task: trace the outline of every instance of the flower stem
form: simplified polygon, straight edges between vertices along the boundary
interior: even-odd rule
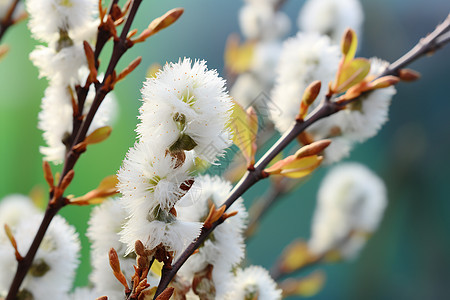
[[[439,24],[434,31],[425,37],[420,40],[413,48],[400,58],[396,61],[388,66],[381,76],[392,75],[397,75],[398,70],[403,68],[418,58],[435,51],[439,49],[447,43],[449,42],[448,34],[450,30],[450,13],[443,22],[444,23]],[[447,38],[440,39],[445,36],[447,33]]]
[[[14,300],[25,277],[28,271],[31,266],[37,251],[49,226],[52,219],[57,213],[61,207],[48,207],[45,212],[44,217],[37,232],[33,241],[26,255],[19,261],[16,273],[9,290],[8,294],[4,300]]]
[[[96,89],[96,94],[92,105],[86,117],[77,131],[72,133],[75,138],[70,145],[70,149],[66,156],[63,169],[58,186],[61,186],[62,181],[67,173],[73,169],[81,154],[81,153],[72,150],[73,147],[84,140],[95,115],[101,103],[109,91],[102,89],[108,76],[112,74],[119,60],[129,47],[124,46],[127,42],[127,35],[140,4],[143,0],[134,0],[132,7],[123,29],[119,40],[114,43],[114,47],[106,73],[103,82]],[[66,206],[66,200],[64,196],[60,196],[56,201],[49,202],[39,229],[34,238],[34,239],[23,260],[19,261],[15,275],[5,300],[14,300],[25,277],[28,271],[31,266],[38,249],[47,230],[53,218],[62,207]],[[51,193],[50,200],[53,196]]]
[[[10,26],[14,24],[13,17],[14,12],[18,4],[19,0],[14,0],[11,4],[3,20],[0,20],[0,40],[1,40],[7,30]]]
[[[298,120],[291,127],[263,156],[255,165],[255,168],[246,172],[230,193],[224,203],[227,209],[252,186],[264,177],[262,172],[271,161],[284,149],[301,133],[307,128],[319,120],[340,111],[342,105],[332,101],[327,96],[320,104],[304,121]],[[446,34],[450,29],[450,14],[444,22],[437,26],[435,30],[424,38],[420,40],[418,44],[396,61],[388,66],[388,67],[379,77],[390,75],[395,75],[398,71],[424,55],[440,48],[449,40],[448,38],[440,39],[440,37]],[[220,219],[209,228],[203,227],[200,234],[185,250],[174,264],[169,268],[163,268],[161,279],[156,291],[154,299],[166,288],[177,272],[185,262],[215,228],[224,221]]]

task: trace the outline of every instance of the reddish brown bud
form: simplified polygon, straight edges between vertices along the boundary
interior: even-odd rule
[[[115,2],[111,8],[111,10],[110,15],[114,21],[115,21],[120,18],[121,18],[122,14],[122,12],[119,6],[118,6]]]
[[[115,41],[119,39],[118,35],[117,37],[117,32],[116,27],[113,20],[110,15],[108,15],[106,20],[105,25],[104,27],[106,31],[107,31],[113,36]]]
[[[341,42],[341,51],[343,55],[343,57],[341,61],[339,69],[345,64],[351,62],[354,58],[355,55],[358,42],[356,34],[352,29],[348,28],[344,34],[342,39]],[[340,70],[337,72],[340,73]]]
[[[409,82],[414,81],[420,79],[421,75],[418,72],[411,69],[400,69],[398,72],[399,78],[403,81]]]
[[[114,273],[120,273],[121,271],[120,264],[117,252],[116,251],[114,248],[111,248],[109,252],[109,262],[112,269]]]
[[[74,170],[70,170],[63,178],[62,183],[61,181],[60,189],[63,191],[65,191],[70,184],[74,177]]]
[[[369,90],[374,89],[379,89],[384,88],[397,84],[400,80],[398,77],[394,76],[384,76],[373,81],[369,86]]]
[[[120,72],[115,81],[115,83],[116,83],[123,79],[129,74],[141,63],[142,59],[143,58],[139,56],[128,65],[125,69]]]
[[[9,240],[15,251],[15,256],[17,261],[21,261],[23,258],[20,254],[18,250],[17,243],[13,234],[9,226],[5,223],[4,225],[4,229],[7,236]]]
[[[341,50],[344,55],[346,55],[349,51],[351,47],[353,39],[354,33],[349,27],[345,32],[342,38],[341,43]]]
[[[222,216],[223,219],[225,220],[238,214],[238,211],[234,211],[229,213],[224,213]]]
[[[137,34],[138,30],[136,29],[134,29],[130,31],[127,35],[127,37],[128,39],[132,37]]]
[[[174,291],[174,288],[172,287],[168,287],[154,300],[169,300],[172,295]]]
[[[124,286],[126,290],[129,290],[129,288],[125,277],[121,270],[120,266],[120,262],[117,253],[114,248],[111,248],[109,252],[109,262],[114,275],[119,282]]]
[[[84,143],[87,145],[96,144],[101,142],[107,139],[110,135],[112,131],[112,128],[109,126],[106,126],[98,128],[85,138]]]
[[[184,10],[183,8],[175,8],[167,12],[162,16],[158,18],[153,20],[149,26],[149,27],[153,32],[153,34],[171,25],[176,21],[177,21],[179,17],[183,14]]]
[[[306,88],[303,94],[302,100],[301,102],[300,111],[298,117],[300,119],[304,119],[306,116],[309,106],[314,102],[318,95],[320,91],[321,87],[321,82],[319,81],[314,81]]]
[[[107,76],[104,80],[103,84],[101,88],[101,90],[107,93],[113,89],[114,81],[114,80],[116,76],[114,71],[113,73]]]
[[[314,142],[314,140],[313,136],[305,131],[301,133],[297,136],[297,141],[302,145],[306,145],[310,144]]]
[[[92,190],[84,195],[76,198],[70,199],[69,203],[73,205],[86,205],[97,204],[102,203],[105,198],[113,195],[118,193],[116,187],[118,183],[117,175],[111,175],[104,178],[96,189]]]
[[[89,82],[95,82],[97,79],[97,71],[95,59],[94,52],[90,45],[87,41],[84,41],[83,44],[85,53],[87,60],[88,66],[90,73],[88,79]]]
[[[67,88],[71,98],[71,101],[73,113],[73,117],[75,117],[79,119],[77,120],[82,120],[83,116],[79,115],[79,109],[77,101],[76,101],[74,93],[71,87],[69,85]]]
[[[314,142],[299,149],[294,155],[298,158],[305,157],[319,154],[331,144],[331,140],[325,139],[326,140],[321,140]]]
[[[127,0],[127,1],[124,5],[122,9],[122,17],[126,15],[131,7],[131,3],[132,5],[133,0]]]
[[[145,279],[140,281],[135,290],[135,293],[138,295],[141,295],[145,289],[146,289],[151,286],[147,283],[147,279]],[[138,300],[145,299],[145,298],[140,297],[138,296]]]
[[[85,142],[83,142],[85,141],[81,142],[73,146],[72,149],[75,153],[79,153],[80,154],[86,151],[87,146]]]
[[[214,204],[211,204],[209,212],[204,222],[204,227],[209,229],[210,228],[212,227],[212,223],[214,223],[210,220],[213,218],[214,213],[216,209]]]
[[[47,161],[43,161],[43,167],[44,175],[45,179],[49,186],[51,190],[54,188],[54,178],[52,173],[51,168],[48,162]]]
[[[147,38],[155,34],[161,30],[169,26],[179,19],[179,17],[183,14],[184,10],[183,8],[176,8],[169,11],[162,16],[153,20],[148,27],[148,28],[143,31],[136,40],[133,41],[133,43],[137,43],[145,41]]]
[[[146,256],[145,246],[143,244],[140,240],[136,240],[135,245],[135,250],[136,254],[142,256]]]
[[[143,270],[147,268],[148,266],[148,259],[146,257],[142,256],[138,256],[136,260],[137,265],[139,269]]]
[[[98,0],[98,8],[99,14],[100,24],[102,24],[107,11],[106,7],[105,9],[104,7],[103,9],[102,0]]]
[[[211,219],[212,223],[213,223],[220,219],[224,213],[226,209],[226,205],[222,205],[221,207],[214,212],[214,216]]]
[[[304,96],[303,101],[305,101],[310,106],[317,97],[321,89],[321,82],[317,80],[317,81],[312,82],[306,89],[303,98]]]
[[[207,217],[204,222],[204,227],[207,228],[211,228],[212,224],[218,220],[223,216],[226,209],[226,205],[222,205],[219,209],[216,209],[216,206],[210,200],[210,209]]]

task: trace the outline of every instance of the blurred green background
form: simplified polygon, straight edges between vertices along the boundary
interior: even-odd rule
[[[381,226],[356,261],[326,266],[327,281],[323,291],[311,299],[447,299],[450,292],[450,188],[448,170],[450,166],[450,46],[410,66],[423,74],[422,80],[411,84],[401,83],[390,110],[390,120],[377,137],[356,148],[348,160],[363,162],[384,178],[389,190],[389,206]],[[106,142],[91,147],[75,167],[76,175],[69,192],[79,195],[95,187],[102,178],[117,171],[127,150],[134,142],[141,87],[147,67],[155,62],[162,64],[185,56],[207,60],[209,68],[217,68],[222,75],[224,46],[228,34],[239,31],[236,15],[243,1],[198,0],[194,1],[148,1],[143,2],[134,26],[142,30],[153,19],[169,9],[180,6],[185,8],[185,13],[176,24],[129,51],[120,64],[121,68],[139,55],[143,56],[142,65],[115,89],[120,102],[120,116],[111,136]],[[37,184],[45,187],[41,169],[39,146],[43,144],[41,133],[36,127],[40,103],[46,84],[44,79],[37,80],[38,71],[28,59],[28,55],[37,43],[30,37],[27,25],[23,23],[10,29],[1,43],[10,45],[10,52],[0,63],[0,198],[12,193],[28,194]],[[367,57],[375,55],[392,62],[417,42],[418,38],[431,31],[450,12],[450,2],[446,0],[392,0],[372,1],[362,1],[366,17],[360,55]],[[262,222],[259,235],[251,240],[247,249],[248,261],[269,268],[285,245],[296,237],[308,237],[317,188],[326,170],[322,168],[301,189],[276,205]],[[84,248],[82,264],[77,275],[76,285],[85,285],[90,268],[85,233],[90,207],[67,207],[61,211],[69,222],[78,227]],[[303,1],[289,0],[283,9],[291,16],[293,23],[291,35],[296,33],[295,19]],[[256,186],[244,197],[248,205],[264,191],[267,184],[263,183]],[[107,61],[109,53],[107,48],[102,60]]]

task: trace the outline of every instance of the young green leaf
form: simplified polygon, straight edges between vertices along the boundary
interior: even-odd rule
[[[341,93],[345,91],[364,80],[364,79],[368,74],[370,70],[370,60],[363,58],[357,58],[343,65],[338,76],[337,80],[334,85],[333,89],[334,93]]]

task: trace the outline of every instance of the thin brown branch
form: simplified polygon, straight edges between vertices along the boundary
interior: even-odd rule
[[[96,67],[98,68],[98,59],[100,54],[103,49],[104,46],[111,36],[110,32],[105,24],[103,19],[101,19],[101,23],[100,23],[97,35],[96,42],[96,48],[94,52],[94,55],[96,63]],[[117,5],[118,1],[119,0],[114,0],[112,1],[108,11],[109,16],[112,12],[114,5]]]
[[[14,24],[13,15],[16,8],[18,4],[19,0],[14,0],[8,10],[3,20],[0,20],[0,41],[9,27]]]
[[[278,201],[282,200],[285,195],[289,194],[305,182],[309,176],[301,179],[295,179],[283,177],[272,183],[270,190],[254,202],[251,207],[249,213],[249,222],[246,230],[244,234],[247,240],[251,238],[254,235],[258,228],[260,221],[265,215]],[[322,147],[329,145],[332,141],[328,140],[323,140],[315,143],[315,147],[311,147],[311,144],[303,146],[299,151],[303,151],[299,155],[309,156],[318,151],[322,152]]]
[[[119,41],[115,41],[112,55],[103,82],[96,87],[96,94],[92,105],[86,118],[84,119],[79,128],[74,128],[72,135],[76,138],[71,140],[71,144],[70,149],[66,156],[63,169],[58,186],[59,188],[66,183],[67,179],[66,175],[72,172],[75,165],[81,153],[72,150],[73,146],[80,143],[84,140],[94,117],[102,101],[109,91],[105,84],[113,73],[116,66],[121,57],[129,47],[127,44],[127,35],[140,4],[143,0],[134,0],[130,13],[125,24]],[[49,202],[44,217],[32,243],[28,251],[23,260],[19,261],[16,272],[7,296],[4,300],[14,300],[25,277],[33,261],[37,251],[50,224],[53,218],[63,206],[67,204],[63,195],[55,198],[51,191],[49,198],[53,200]],[[81,89],[77,90],[77,95],[81,94],[86,98],[88,89]],[[79,109],[82,113],[83,107],[79,101]],[[96,51],[94,51],[94,56],[99,53],[96,46]],[[98,47],[102,48],[103,44]]]
[[[7,296],[6,296],[5,300],[15,300],[21,284],[22,284],[24,278],[32,264],[33,261],[40,244],[46,232],[51,221],[56,214],[59,210],[59,208],[53,207],[49,207],[46,211],[43,219],[40,226],[30,247],[27,253],[23,259],[19,261],[16,273],[14,277]]]
[[[449,32],[450,28],[450,13],[443,22],[437,26],[435,30],[431,33],[422,39],[409,51],[399,59],[390,65],[379,77],[390,75],[397,75],[398,70],[402,69],[414,61],[426,54],[432,53],[440,48],[445,45],[449,41],[449,37],[441,39],[441,35],[442,36]]]
[[[104,77],[104,81],[100,84],[96,83],[96,93],[104,86],[108,76],[112,74],[118,62],[122,56],[132,45],[128,42],[127,35],[142,0],[134,0],[132,6],[132,11],[128,17],[119,40],[115,41],[112,55]],[[81,129],[83,119],[81,117],[84,107],[85,100],[87,96],[91,82],[88,78],[84,87],[79,86],[77,90],[78,107],[80,116],[74,117],[73,124],[73,131],[70,140],[70,146],[75,145],[80,131],[84,131],[86,129],[86,132],[79,137],[86,135],[89,126],[92,120],[88,121],[88,126],[83,129]],[[111,28],[110,23],[102,21],[100,25],[99,25],[95,47],[94,53],[93,54],[96,68],[98,71],[99,65],[99,61],[98,59],[106,43],[113,35],[111,31],[115,31],[115,27]],[[102,97],[100,96],[94,100],[95,105],[90,106],[95,108],[92,114],[92,119],[107,93],[105,93]],[[107,17],[112,20],[111,15],[117,6],[118,0],[112,0],[109,8]],[[68,152],[70,151],[70,147],[68,147]]]
[[[293,140],[303,131],[312,124],[321,119],[334,113],[339,110],[334,103],[329,101],[323,101],[321,105],[304,121],[296,121],[292,127],[286,132],[256,164],[254,169],[247,171],[240,181],[236,185],[227,198],[223,205],[228,208],[242,195],[251,187],[260,180],[264,178],[263,171],[265,168],[272,160],[279,153]],[[161,293],[168,285],[179,269],[190,256],[206,239],[209,234],[219,225],[224,221],[221,219],[213,223],[210,228],[203,227],[200,236],[188,246],[186,250],[181,255],[179,259],[169,268],[164,267],[162,271],[162,276],[156,292],[155,297]]]
[[[118,62],[123,55],[130,47],[127,42],[127,35],[140,4],[141,4],[142,0],[134,0],[130,13],[122,31],[119,41],[115,41],[113,50],[107,70],[105,73],[103,82],[100,85],[96,86],[96,94],[90,109],[86,117],[81,124],[80,128],[76,134],[71,146],[72,147],[83,141],[85,138],[91,123],[97,111],[106,95],[109,91],[109,87],[106,86]],[[80,154],[75,152],[71,149],[67,155],[65,166],[64,164],[63,174],[71,170],[79,158]]]
[[[269,163],[301,133],[307,128],[319,120],[335,113],[341,109],[341,105],[331,100],[331,96],[327,96],[311,114],[303,121],[298,119],[291,127],[264,155],[255,165],[255,168],[246,172],[230,193],[223,205],[228,209],[235,201],[257,182],[264,178],[263,171]],[[399,69],[403,68],[424,55],[439,48],[441,45],[436,45],[436,39],[448,30],[450,26],[450,14],[443,23],[437,26],[433,32],[424,38],[412,49],[406,54],[390,65],[379,77],[390,75],[395,75]],[[180,268],[196,249],[205,241],[207,237],[224,220],[220,219],[214,222],[210,228],[203,227],[200,234],[186,249],[180,256],[178,260],[169,268],[163,267],[162,274],[154,299],[163,292],[177,272]]]
[[[74,125],[76,125],[76,130],[73,131],[71,141],[71,147],[83,141],[86,135],[90,125],[98,109],[106,95],[112,88],[104,85],[110,80],[116,66],[122,56],[132,45],[127,38],[128,33],[142,0],[134,0],[130,12],[119,39],[114,42],[113,52],[110,59],[109,64],[105,73],[103,82],[96,85],[96,94],[92,105],[86,117],[82,122],[74,120]],[[98,67],[98,57],[105,43],[111,36],[106,29],[102,29],[100,25],[97,39],[97,43],[94,52],[94,57],[96,64],[97,69]],[[80,87],[77,92],[80,112],[82,112],[85,100],[89,89],[88,84],[84,87]],[[78,158],[78,155],[69,149],[68,156],[69,163],[63,169],[68,171],[71,167],[72,168]],[[117,1],[113,1],[110,10],[111,11]]]

